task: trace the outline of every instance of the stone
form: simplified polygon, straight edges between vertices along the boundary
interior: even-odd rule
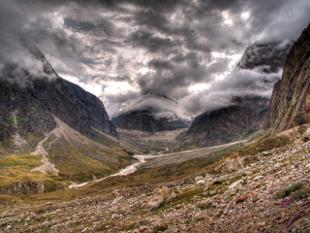
[[[164,197],[160,195],[155,197],[150,201],[149,201],[148,205],[150,209],[151,210],[155,210],[163,206],[164,204]]]
[[[203,186],[206,184],[206,181],[204,180],[199,180],[195,183],[198,185]]]
[[[229,191],[233,192],[237,191],[240,186],[241,188],[241,184],[243,180],[241,180],[243,179],[239,180],[231,184],[228,188]]]
[[[122,216],[122,214],[120,214],[114,213],[113,215],[112,213],[111,219],[113,220],[120,219]]]
[[[196,176],[194,180],[196,181],[194,182],[197,182],[201,180],[204,180],[204,177],[202,176]]]
[[[260,175],[255,177],[254,176],[254,181],[260,180],[261,179],[265,177]]]
[[[272,155],[272,152],[270,151],[263,151],[262,154],[264,156],[268,156]]]
[[[236,205],[237,204],[241,203],[247,200],[248,198],[248,196],[244,195],[242,195],[238,197],[236,201]]]

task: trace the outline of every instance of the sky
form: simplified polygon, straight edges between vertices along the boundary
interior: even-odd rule
[[[249,70],[233,72],[245,49],[252,43],[291,40],[296,40],[302,31],[310,23],[310,0],[304,0],[183,0],[68,0],[0,0],[0,62],[9,59],[19,62],[30,62],[20,52],[20,39],[26,38],[35,44],[45,55],[60,76],[81,86],[90,92],[101,98],[110,116],[116,115],[131,102],[147,94],[158,94],[177,101],[184,114],[190,117],[229,103],[228,93],[240,93],[257,92],[267,96],[271,94],[272,86],[264,87],[256,85],[254,89],[249,81],[261,84],[256,80],[262,80],[262,74]],[[280,71],[269,76],[274,80],[281,75]]]

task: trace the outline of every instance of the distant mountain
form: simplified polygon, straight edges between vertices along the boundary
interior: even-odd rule
[[[244,97],[235,97],[230,106],[204,113],[198,116],[193,120],[192,124],[186,134],[186,141],[203,146],[212,146],[230,142],[246,136],[258,130],[262,129],[265,118],[268,111],[268,106],[269,100],[261,97],[246,96]]]
[[[243,96],[237,95],[232,98],[231,103],[227,106],[206,112],[198,116],[193,120],[192,124],[187,132],[179,137],[182,140],[190,144],[192,143],[204,146],[210,146],[217,145],[233,141],[246,136],[265,127],[269,109],[269,99],[265,97],[261,97],[256,94]],[[270,73],[277,73],[282,67],[285,61],[287,54],[292,43],[288,41],[283,42],[263,43],[254,43],[247,48],[236,68],[236,70],[252,70],[266,76],[265,82],[271,82],[271,84],[275,81],[273,77],[272,81],[268,79]]]
[[[114,137],[118,135],[102,103],[98,98],[79,87],[59,77],[42,53],[37,48],[30,48],[27,59],[34,62],[32,70],[18,64],[4,64],[0,74],[0,157],[4,158],[0,163],[14,158],[14,163],[7,163],[0,167],[2,171],[17,169],[24,172],[25,177],[31,177],[28,181],[36,184],[30,187],[37,187],[36,182],[40,180],[50,180],[50,175],[58,175],[60,180],[83,180],[90,179],[93,175],[100,176],[111,173],[130,161],[127,154]],[[18,190],[24,186],[18,182],[25,178],[16,171],[12,177],[12,186],[4,187],[0,190]],[[22,170],[26,156],[34,165],[27,164],[26,168]],[[14,167],[15,163],[20,164],[18,168]],[[39,173],[44,177],[37,178]],[[3,185],[0,178],[0,186]],[[16,180],[13,179],[16,174]]]
[[[183,115],[180,111],[176,102],[164,96],[153,94],[148,94],[140,97],[134,101],[122,111],[122,113],[116,117],[113,118],[112,121],[115,125],[117,127],[125,129],[131,129],[149,132],[154,132],[184,128],[188,127],[186,120],[184,120]]]
[[[290,51],[284,67],[282,79],[275,85],[272,96],[270,110],[269,127],[273,128],[275,133],[285,130],[292,127],[310,122],[310,24],[302,33],[298,40],[294,44]]]

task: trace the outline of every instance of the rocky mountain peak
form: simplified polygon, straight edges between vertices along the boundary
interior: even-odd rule
[[[252,45],[248,46],[243,55],[240,62],[238,63],[238,67],[242,69],[251,69],[258,68],[261,72],[269,73],[278,72],[282,67],[285,62],[286,56],[293,43],[292,41],[275,41],[277,42],[261,43],[259,42],[251,44]]]

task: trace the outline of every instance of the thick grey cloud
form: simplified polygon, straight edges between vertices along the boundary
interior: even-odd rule
[[[234,97],[239,96],[259,96],[267,98],[271,96],[274,83],[279,80],[282,71],[275,73],[263,73],[259,70],[236,69],[231,73],[229,77],[218,82],[214,82],[212,86],[208,90],[201,93],[189,95],[180,100],[180,103],[186,111],[191,113],[194,115],[200,114],[201,112],[212,111],[224,107],[231,105]]]
[[[137,46],[141,46],[153,53],[158,52],[166,53],[167,52],[171,53],[173,52],[173,48],[176,46],[176,42],[168,38],[165,38],[154,35],[154,34],[147,31],[137,31],[130,35],[130,41],[133,45]]]
[[[124,103],[145,93],[158,93],[179,100],[191,114],[208,109],[213,99],[223,99],[223,103],[229,102],[229,98],[211,97],[209,93],[219,93],[220,89],[227,89],[236,93],[254,93],[261,88],[266,88],[266,94],[272,88],[272,84],[266,83],[259,73],[248,71],[236,72],[220,83],[219,78],[226,76],[232,69],[249,43],[257,41],[264,42],[279,40],[295,40],[310,20],[310,2],[306,0],[293,1],[289,0],[191,0],[91,0],[87,1],[77,0],[2,0],[0,4],[0,55],[1,63],[11,60],[29,65],[31,61],[23,62],[25,55],[19,41],[26,38],[38,46],[48,58],[57,72],[72,81],[73,80],[102,98],[111,114],[115,114]],[[200,108],[191,109],[195,100]],[[205,86],[209,86],[208,91],[204,91]]]

